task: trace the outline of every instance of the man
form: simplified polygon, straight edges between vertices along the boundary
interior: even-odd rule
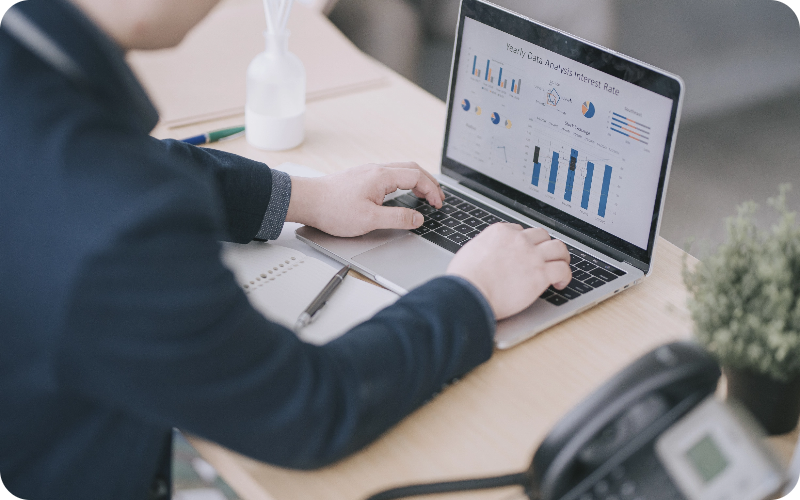
[[[0,474],[9,491],[28,500],[48,498],[162,498],[168,495],[171,427],[181,428],[263,461],[287,467],[310,468],[325,465],[364,446],[425,401],[443,385],[491,357],[494,321],[524,309],[550,284],[563,288],[570,279],[567,249],[544,232],[507,224],[494,225],[461,250],[452,262],[448,276],[431,281],[325,347],[304,344],[289,331],[256,313],[219,259],[218,239],[240,242],[277,237],[284,220],[307,223],[335,235],[357,235],[378,228],[416,228],[423,222],[419,212],[380,206],[385,193],[407,188],[439,207],[443,196],[435,180],[414,164],[370,165],[319,179],[293,179],[239,156],[149,137],[158,115],[122,59],[125,50],[173,46],[218,0],[27,0],[10,9],[0,28],[0,164],[0,213],[3,297],[0,307]]]

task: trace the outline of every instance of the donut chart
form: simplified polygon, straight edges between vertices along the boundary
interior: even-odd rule
[[[500,117],[498,113],[497,112],[493,112],[491,116],[491,120],[494,125],[499,124],[500,120]]]
[[[470,108],[470,104],[469,100],[465,99],[463,99],[461,105],[461,106],[464,111],[468,111]]]

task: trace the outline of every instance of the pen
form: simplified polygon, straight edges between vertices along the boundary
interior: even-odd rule
[[[317,312],[324,306],[335,291],[343,281],[350,268],[349,266],[345,266],[335,275],[331,279],[305,310],[299,317],[295,325],[295,331],[298,331],[310,323]]]
[[[183,139],[182,142],[194,145],[202,145],[208,143],[216,142],[222,139],[244,132],[245,128],[246,127],[241,126],[235,127],[218,130]]]

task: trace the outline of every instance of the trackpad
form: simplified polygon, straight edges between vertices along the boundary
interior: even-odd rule
[[[397,239],[356,256],[352,260],[379,275],[407,290],[414,288],[433,278],[444,274],[454,254],[409,232],[407,236]]]

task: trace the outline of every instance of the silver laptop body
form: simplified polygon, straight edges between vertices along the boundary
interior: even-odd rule
[[[384,204],[414,208],[426,215],[426,224],[417,231],[379,230],[357,238],[338,238],[308,226],[296,230],[297,238],[401,295],[437,276],[443,275],[455,252],[489,222],[501,220],[547,229],[551,236],[566,242],[572,255],[573,281],[567,291],[549,290],[526,310],[499,323],[495,340],[497,348],[507,348],[638,283],[652,272],[652,261],[659,228],[684,91],[681,78],[481,0],[462,0],[451,72],[440,181],[452,205],[447,214],[432,215],[433,208],[402,191],[388,195]],[[476,228],[469,232],[463,222],[469,222]]]

